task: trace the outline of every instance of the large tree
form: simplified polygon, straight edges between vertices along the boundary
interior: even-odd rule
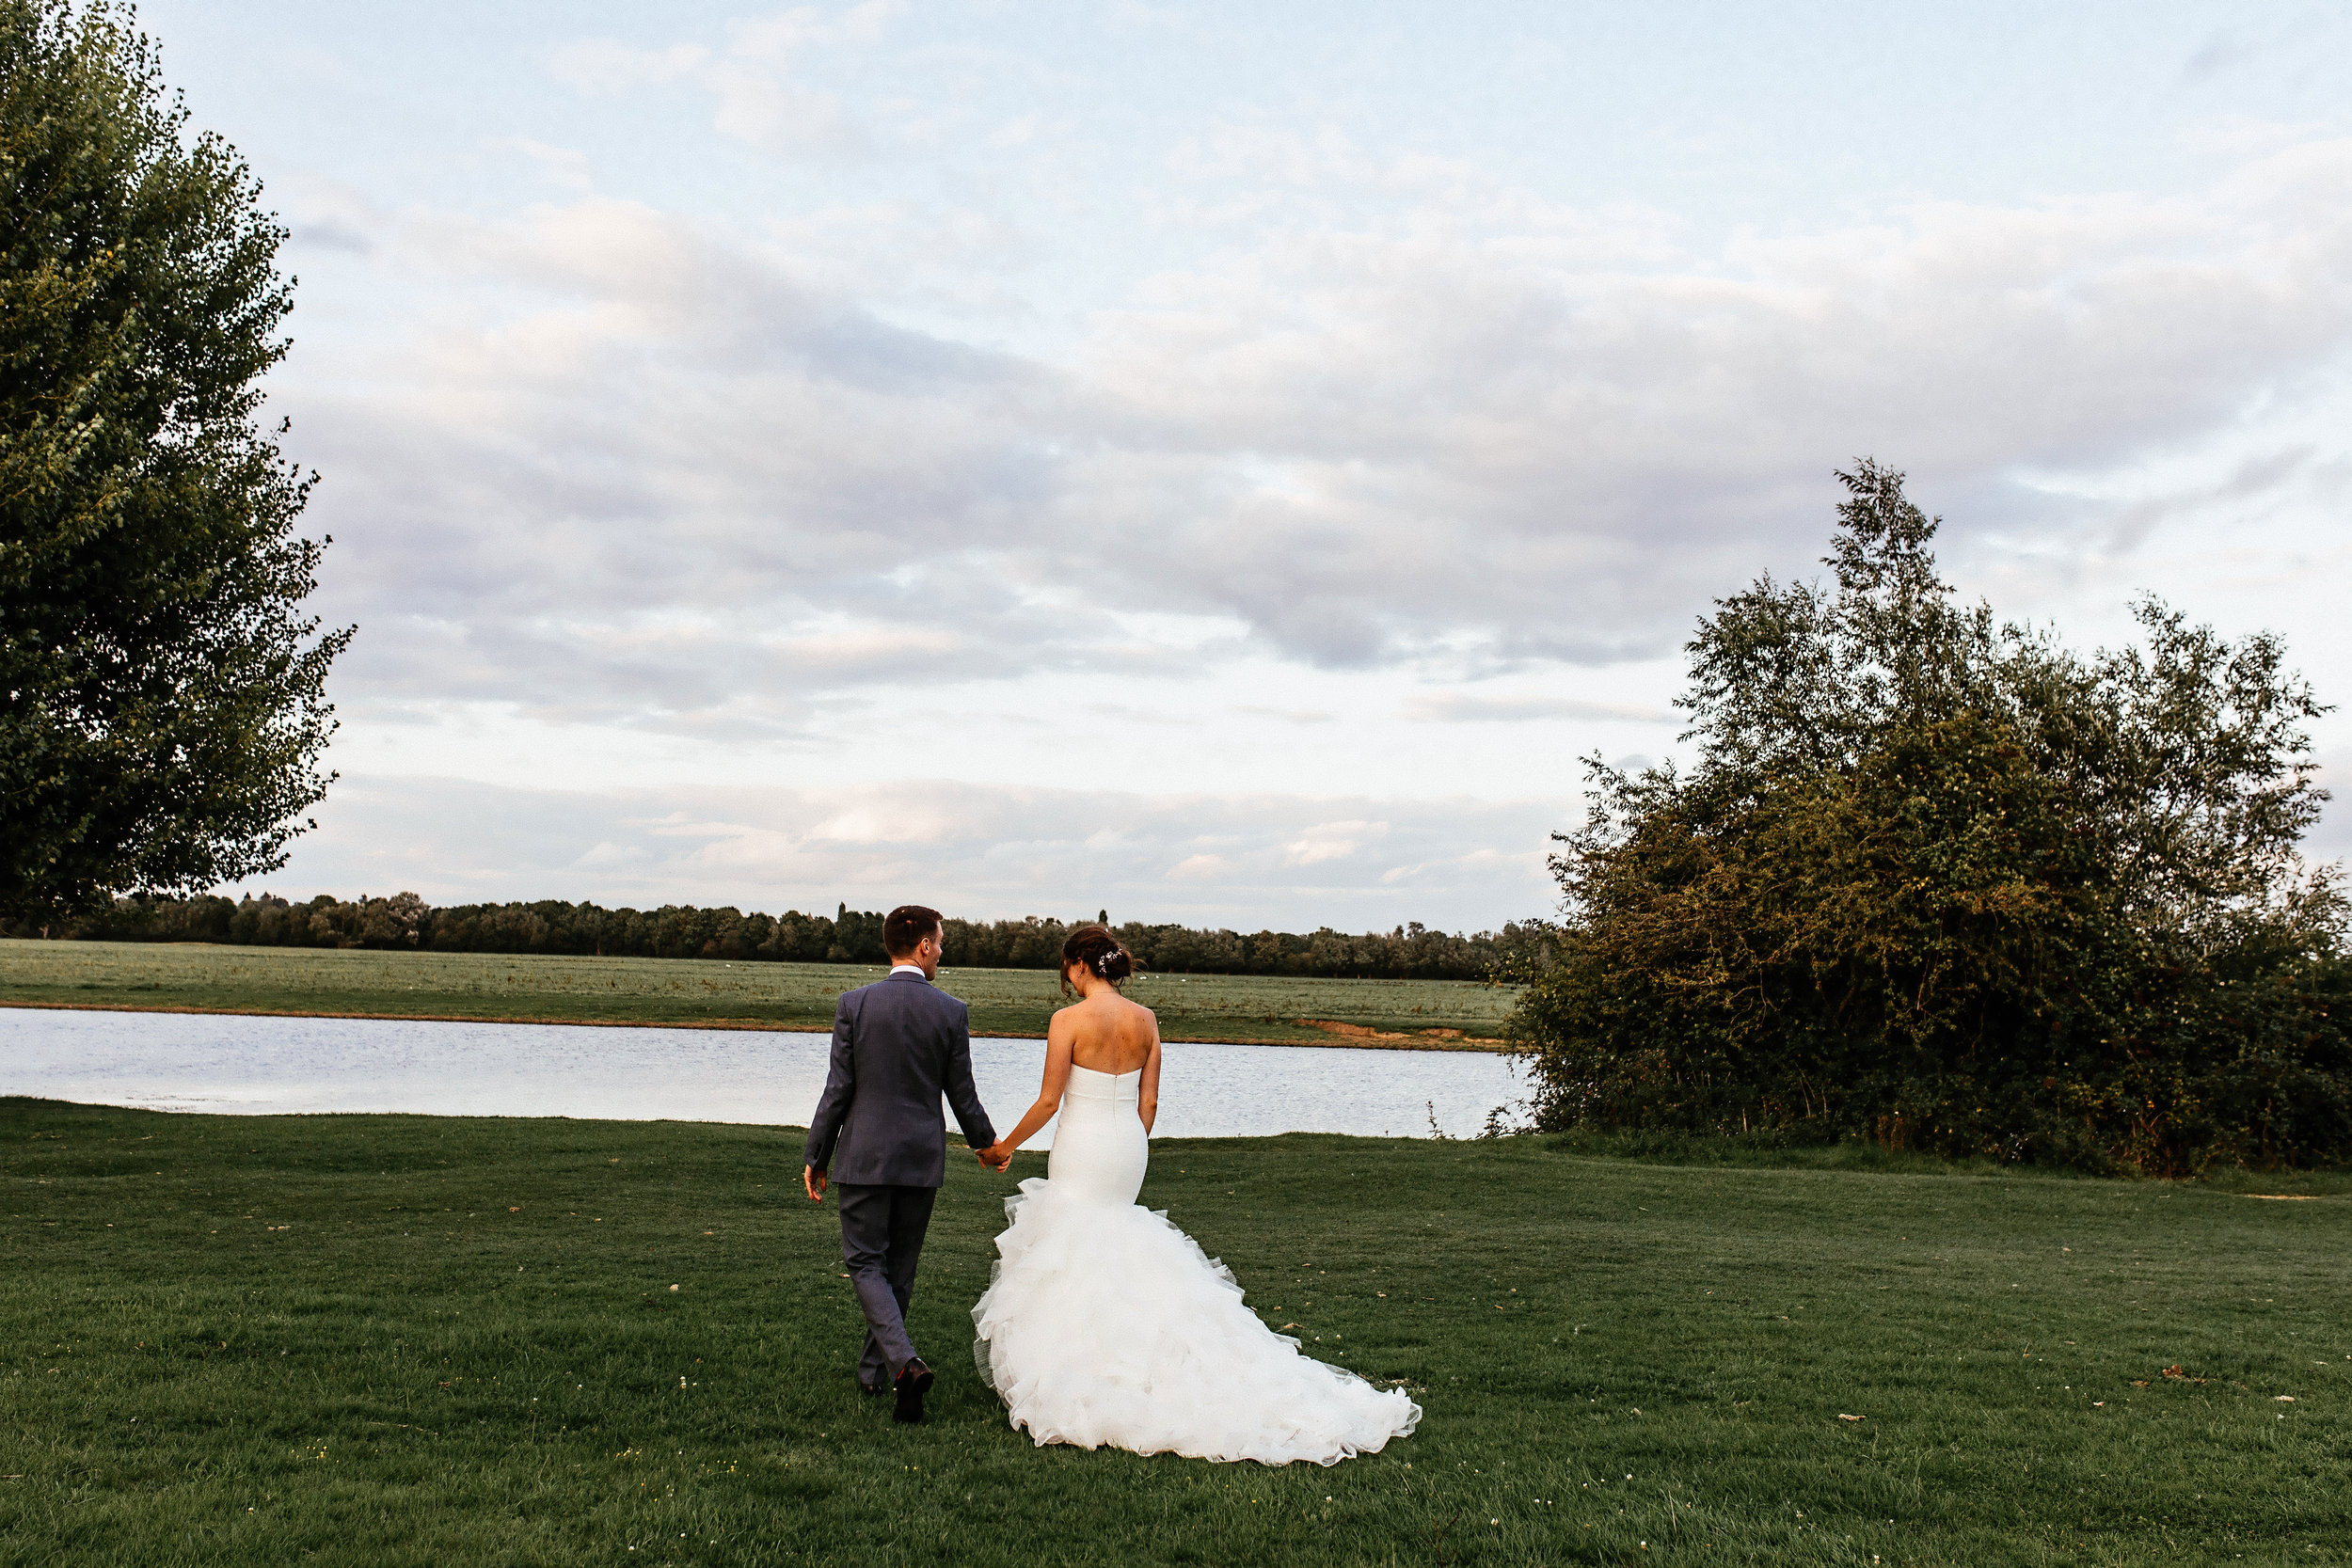
[[[1535,1064],[1543,1123],[1804,1138],[1867,1136],[1900,1145],[2175,1172],[2217,1159],[2310,1160],[2352,1156],[2352,970],[2341,957],[2344,907],[2332,870],[2305,865],[2296,846],[2321,807],[2305,724],[2325,711],[2266,635],[2230,642],[2151,600],[2138,606],[2142,646],[2082,657],[2040,632],[1954,603],[1929,549],[1937,525],[1903,497],[1902,475],[1867,463],[1849,475],[1826,586],[1762,581],[1722,601],[1691,641],[1692,765],[1629,774],[1592,760],[1594,811],[1554,861],[1565,897],[1558,963],[1529,987],[1512,1027]]]
[[[262,375],[283,356],[292,284],[274,266],[284,235],[248,168],[218,136],[193,131],[128,11],[102,1],[0,0],[0,911],[21,914],[85,909],[118,891],[197,889],[276,867],[330,779],[319,761],[334,722],[323,690],[328,665],[350,637],[304,613],[324,544],[296,531],[310,484],[262,423]]]

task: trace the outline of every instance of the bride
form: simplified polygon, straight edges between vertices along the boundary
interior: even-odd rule
[[[1046,1179],[1026,1180],[1010,1199],[990,1287],[974,1309],[979,1371],[1035,1441],[1277,1465],[1306,1459],[1328,1465],[1412,1432],[1422,1412],[1400,1390],[1380,1391],[1355,1373],[1303,1356],[1295,1339],[1271,1332],[1246,1306],[1232,1274],[1165,1217],[1134,1203],[1145,1172],[1163,1059],[1153,1013],[1118,993],[1133,959],[1102,925],[1075,929],[1063,946],[1063,985],[1080,999],[1052,1018],[1041,1095],[1013,1131],[980,1157],[998,1168],[1059,1110]]]

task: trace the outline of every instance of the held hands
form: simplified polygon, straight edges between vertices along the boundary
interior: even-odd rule
[[[976,1151],[978,1163],[1001,1174],[1009,1168],[1013,1151],[1001,1142]]]

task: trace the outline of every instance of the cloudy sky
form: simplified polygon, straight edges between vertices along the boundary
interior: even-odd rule
[[[2345,515],[2352,455],[2352,21],[2341,7],[2289,4],[1353,5],[893,3],[803,7],[151,1],[140,12],[197,119],[240,147],[293,231],[296,349],[273,384],[294,453],[324,473],[311,520],[334,535],[320,608],[360,631],[336,679],[341,782],[275,889],[812,907],[924,899],[973,916],[1082,911],[1243,925],[1482,927],[1549,909],[1546,833],[1579,816],[1577,756],[1671,753],[1681,641],[1709,601],[1764,571],[1807,573],[1827,540],[1838,467],[1864,452],[1908,470],[1963,586],[2090,645],[2121,638],[2131,595],[2151,589],[2227,631],[2279,630],[2327,696],[2352,695]],[[2322,750],[2352,759],[2352,727],[2330,720]]]

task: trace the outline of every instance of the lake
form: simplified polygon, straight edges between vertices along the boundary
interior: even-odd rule
[[[0,1094],[173,1111],[227,1114],[409,1113],[446,1116],[556,1117],[806,1125],[826,1077],[828,1035],[776,1032],[97,1011],[0,1007]],[[1168,1042],[1155,1137],[1256,1136],[1294,1131],[1404,1136],[1475,1134],[1496,1108],[1524,1096],[1510,1058],[1486,1053]],[[975,1038],[975,1077],[990,1116],[1006,1131],[1036,1095],[1045,1045],[1039,1039]],[[1049,1146],[1051,1126],[1026,1147]]]

